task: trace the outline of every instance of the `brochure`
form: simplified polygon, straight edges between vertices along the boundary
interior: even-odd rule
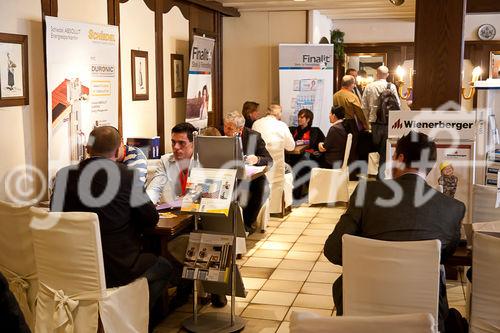
[[[186,193],[182,201],[181,211],[194,212],[217,213],[228,216],[229,209],[232,199],[237,169],[221,169],[199,168],[192,168],[186,186]]]
[[[193,279],[209,281],[227,282],[229,277],[229,270],[231,263],[231,250],[234,236],[226,235],[199,233],[191,232],[188,245],[186,252],[182,277],[186,279]]]

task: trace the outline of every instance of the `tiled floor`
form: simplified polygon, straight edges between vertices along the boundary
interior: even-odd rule
[[[238,262],[243,278],[245,287],[248,292],[247,298],[236,298],[236,313],[246,319],[246,326],[243,332],[280,333],[289,333],[289,323],[291,312],[295,310],[315,312],[323,316],[335,316],[332,295],[332,283],[340,275],[342,267],[331,264],[322,253],[323,244],[343,212],[344,208],[314,207],[306,207],[295,208],[285,219],[272,218],[265,233],[255,233],[247,239],[247,254]],[[181,327],[181,322],[191,315],[192,305],[188,304],[169,316],[155,329],[156,333],[185,332]],[[448,281],[447,285],[449,304],[465,314],[465,286],[459,281]],[[224,309],[216,309],[208,305],[201,308],[201,313],[215,311],[230,312],[230,301]]]

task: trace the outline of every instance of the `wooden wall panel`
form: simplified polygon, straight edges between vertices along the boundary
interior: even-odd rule
[[[410,42],[390,42],[386,43],[369,43],[363,44],[351,43],[347,43],[344,45],[346,54],[355,53],[387,53],[387,66],[389,69],[391,74],[389,80],[393,80],[394,71],[398,65],[400,65],[406,60],[410,60],[414,58],[414,43]]]
[[[415,55],[414,98],[413,105],[414,109],[429,108],[436,108],[449,101],[460,103],[461,74],[464,44],[463,37],[463,29],[465,13],[465,0],[419,0],[416,5],[415,36]]]

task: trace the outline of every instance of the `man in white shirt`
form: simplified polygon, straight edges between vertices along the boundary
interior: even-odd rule
[[[387,79],[389,75],[389,69],[385,66],[379,66],[377,69],[377,80],[367,85],[363,93],[362,100],[362,108],[366,118],[370,123],[374,123],[377,119],[377,115],[378,101],[380,94],[386,89],[388,84]],[[395,85],[389,82],[390,89],[396,97],[398,101],[398,104],[400,104],[399,95],[398,97],[397,89]]]
[[[191,123],[180,123],[172,128],[171,137],[172,153],[166,154],[161,157],[161,162],[152,179],[148,185],[146,191],[154,204],[162,202],[170,202],[184,195],[187,181],[189,167],[193,153],[193,132],[197,130]]]
[[[386,82],[389,75],[389,69],[385,66],[379,66],[377,69],[377,80],[367,85],[363,93],[362,100],[362,108],[366,118],[368,119],[372,131],[374,148],[378,151],[380,156],[379,165],[379,178],[384,179],[386,156],[386,145],[387,135],[381,135],[379,130],[373,128],[380,125],[376,124],[377,120],[377,113],[379,105],[379,97],[388,87],[396,98],[398,106],[400,107],[400,102],[396,86],[394,84]],[[385,127],[385,131],[381,131],[386,133],[387,129]]]
[[[269,105],[267,112],[267,116],[257,120],[253,124],[252,129],[260,133],[266,144],[266,148],[269,152],[274,162],[272,167],[267,174],[271,187],[270,210],[271,213],[282,213],[282,199],[284,184],[285,167],[284,150],[291,151],[295,148],[295,142],[287,124],[281,121],[282,109],[280,105]]]

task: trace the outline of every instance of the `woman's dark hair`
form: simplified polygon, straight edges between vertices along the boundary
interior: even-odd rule
[[[406,167],[416,168],[420,167],[414,163],[418,162],[429,162],[429,166],[425,168],[427,173],[431,170],[436,160],[436,145],[432,139],[431,139],[425,134],[413,131],[411,131],[406,135],[402,136],[397,142],[396,149],[396,156],[403,154]]]
[[[331,111],[331,113],[337,117],[339,119],[344,119],[345,115],[345,111],[343,106],[332,106]]]
[[[203,91],[206,91],[206,96],[207,97],[205,97],[208,101],[209,97],[207,85],[204,85],[202,89],[202,94],[203,96]]]
[[[312,126],[313,121],[314,117],[314,115],[312,111],[308,109],[304,108],[305,109],[301,109],[298,113],[298,117],[302,117],[302,116],[308,119],[308,126]]]

